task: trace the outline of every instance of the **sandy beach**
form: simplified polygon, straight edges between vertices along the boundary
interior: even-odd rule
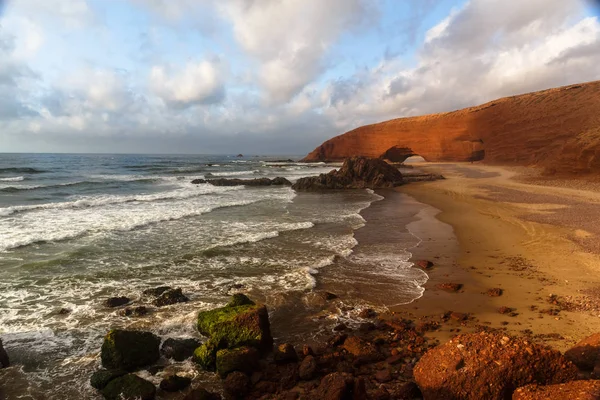
[[[502,329],[511,334],[527,335],[563,351],[579,340],[600,330],[600,260],[598,248],[600,193],[593,183],[572,181],[567,184],[542,178],[533,169],[489,166],[465,163],[455,164],[419,164],[427,171],[443,174],[447,179],[433,182],[415,183],[397,189],[432,207],[424,210],[409,228],[424,241],[412,251],[414,260],[429,259],[436,265],[428,273],[430,277],[423,297],[408,305],[393,308],[394,312],[406,317],[443,323],[441,329],[429,335],[444,341],[454,334],[489,329]],[[458,283],[464,285],[458,292],[450,293],[435,287],[441,283]],[[493,288],[501,288],[502,296],[491,297],[486,292]],[[461,313],[468,314],[468,319],[461,321]]]

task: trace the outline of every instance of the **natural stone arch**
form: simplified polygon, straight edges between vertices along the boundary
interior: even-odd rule
[[[397,163],[402,163],[408,158],[417,155],[411,148],[394,146],[385,151],[379,158],[392,162]]]

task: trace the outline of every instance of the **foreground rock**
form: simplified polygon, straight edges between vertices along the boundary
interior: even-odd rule
[[[91,386],[99,390],[104,389],[108,384],[111,381],[127,374],[125,370],[118,369],[114,370],[108,370],[104,369],[95,372],[90,378],[90,382]]]
[[[544,386],[530,385],[517,389],[514,393],[512,399],[515,400],[595,400],[600,399],[600,380],[591,380],[589,381],[574,381],[562,384]]]
[[[577,368],[557,351],[537,345],[520,338],[512,338],[492,333],[460,335],[450,341],[427,352],[416,365],[414,371],[414,378],[421,390],[425,399],[508,399],[516,388],[532,383],[543,384],[555,384],[577,379]]]
[[[169,392],[175,392],[183,390],[191,384],[191,378],[179,376],[180,375],[169,375],[162,380],[159,385],[160,389]]]
[[[170,338],[165,340],[161,348],[162,353],[165,357],[174,359],[176,361],[183,361],[188,358],[192,356],[196,348],[197,348],[203,344],[199,340],[191,338],[189,339],[178,339]]]
[[[189,298],[183,294],[181,288],[175,289],[169,289],[160,294],[161,295],[152,302],[154,306],[160,307],[189,301]]]
[[[8,355],[5,350],[3,346],[1,339],[0,342],[0,368],[6,368],[10,366],[10,363]]]
[[[156,392],[156,388],[152,383],[133,374],[128,374],[112,380],[111,380],[102,391],[102,395],[108,400],[150,400],[154,399]]]
[[[121,297],[112,297],[105,300],[104,305],[109,308],[113,308],[121,306],[127,304],[131,301],[129,298],[123,296]]]
[[[101,358],[103,367],[110,369],[122,369],[130,371],[153,363],[159,359],[159,350],[160,338],[149,332],[127,330],[113,329],[105,336],[101,351]]]
[[[291,182],[285,178],[281,177],[277,177],[272,179],[267,178],[245,179],[236,179],[238,178],[231,179],[225,178],[207,179],[196,179],[191,182],[193,184],[203,184],[207,183],[216,186],[243,186],[241,185],[250,186],[292,186]]]
[[[327,174],[321,174],[316,177],[308,177],[299,179],[292,187],[295,191],[316,191],[326,189],[338,189],[389,188],[401,185],[404,181],[401,173],[397,168],[390,165],[383,160],[363,157],[354,157],[346,160],[340,169],[332,171]]]
[[[593,370],[596,365],[600,364],[600,333],[596,333],[580,341],[572,348],[565,352],[565,357],[579,368],[583,370]]]

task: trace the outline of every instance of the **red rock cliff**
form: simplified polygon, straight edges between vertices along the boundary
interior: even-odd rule
[[[533,165],[545,167],[549,172],[581,173],[600,172],[600,81],[596,81],[499,99],[483,105],[452,112],[397,119],[357,128],[327,141],[305,157],[304,161],[337,161],[353,156],[381,157],[400,162],[412,155],[420,155],[428,161],[461,161],[482,160],[493,164]]]

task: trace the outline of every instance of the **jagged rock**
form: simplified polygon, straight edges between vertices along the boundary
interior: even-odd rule
[[[487,291],[486,294],[491,297],[498,297],[502,295],[503,293],[503,289],[499,288],[492,288]]]
[[[119,369],[113,370],[109,370],[103,369],[97,371],[93,373],[90,379],[90,385],[96,389],[101,390],[112,380],[127,374],[127,371]]]
[[[299,369],[299,378],[303,380],[312,380],[317,370],[317,364],[314,355],[307,355],[300,364]]]
[[[291,362],[298,362],[298,356],[295,349],[293,345],[285,343],[287,344],[282,344],[277,347],[274,352],[274,358],[275,362],[281,364]]]
[[[0,341],[0,368],[6,368],[10,366],[10,363],[8,355],[4,348],[1,339]]]
[[[189,358],[193,355],[195,350],[203,344],[200,340],[191,338],[187,339],[180,339],[170,338],[165,340],[161,348],[162,353],[165,357],[174,359],[176,361],[182,361]]]
[[[183,295],[181,288],[171,289],[165,291],[158,297],[152,302],[155,306],[160,307],[174,304],[189,301],[189,298]]]
[[[143,295],[157,297],[161,295],[164,291],[171,290],[172,288],[168,286],[159,286],[159,287],[147,289],[143,291]]]
[[[344,342],[342,346],[347,352],[353,355],[358,358],[362,359],[366,361],[374,361],[380,359],[381,355],[373,344],[357,336],[352,336],[347,338]]]
[[[247,346],[254,347],[262,351],[268,351],[272,348],[273,340],[270,330],[270,326],[267,309],[264,305],[249,304],[231,307],[227,306],[221,308],[200,312],[197,319],[197,328],[200,333],[211,338],[212,343],[218,344],[218,348],[231,348],[243,346]]]
[[[103,367],[110,369],[124,369],[129,371],[147,365],[151,364],[159,359],[159,350],[160,338],[149,332],[117,329],[113,329],[105,336],[101,351],[101,358]]]
[[[565,357],[579,368],[583,370],[593,370],[600,360],[600,333],[597,333],[583,339],[570,349],[565,352]]]
[[[156,392],[156,388],[152,383],[133,374],[128,374],[114,379],[109,382],[102,391],[102,395],[108,400],[150,400],[154,399]]]
[[[220,395],[209,392],[205,389],[200,387],[201,388],[196,388],[194,389],[185,396],[183,400],[221,400],[221,396]]]
[[[240,348],[218,350],[216,354],[216,371],[222,378],[234,371],[240,371],[249,374],[258,369],[260,356],[259,352],[255,348],[249,347],[238,347]]]
[[[316,177],[311,177],[301,178],[291,187],[295,190],[300,191],[311,191],[327,189],[339,189],[388,188],[398,186],[403,183],[403,178],[401,173],[398,169],[379,159],[363,157],[353,157],[345,160],[342,166],[338,171],[334,170],[326,174],[321,174]]]
[[[248,393],[249,389],[250,383],[248,376],[241,372],[236,371],[229,374],[225,379],[223,383],[223,388],[225,393],[228,398],[236,399],[241,398]]]
[[[128,307],[118,312],[119,315],[130,317],[138,317],[143,316],[148,314],[149,312],[148,308],[144,306],[137,306],[135,307]]]
[[[278,177],[271,179],[264,177],[262,178],[249,179],[229,178],[201,179],[192,180],[191,184],[203,184],[207,183],[216,186],[290,186],[292,185],[290,181],[283,177]]]
[[[321,400],[358,400],[367,398],[364,381],[362,378],[354,378],[351,374],[336,372],[325,376],[321,381],[320,385],[314,392],[312,397]]]
[[[183,377],[178,375],[170,375],[161,380],[159,387],[162,390],[169,392],[175,392],[183,390],[191,384],[191,379],[187,377]]]
[[[105,300],[104,304],[106,307],[113,308],[121,306],[129,303],[131,300],[127,297],[121,296],[123,297],[112,297]]]
[[[581,380],[561,384],[544,386],[534,385],[530,385],[519,388],[514,392],[512,399],[515,400],[595,400],[600,399],[600,380],[591,380],[587,381]]]
[[[577,378],[577,369],[557,351],[540,346],[520,338],[513,338],[499,334],[483,332],[479,334],[471,334],[459,335],[450,341],[427,352],[414,367],[414,377],[422,392],[425,399],[508,399],[516,388],[532,383],[551,384],[566,382]]]

